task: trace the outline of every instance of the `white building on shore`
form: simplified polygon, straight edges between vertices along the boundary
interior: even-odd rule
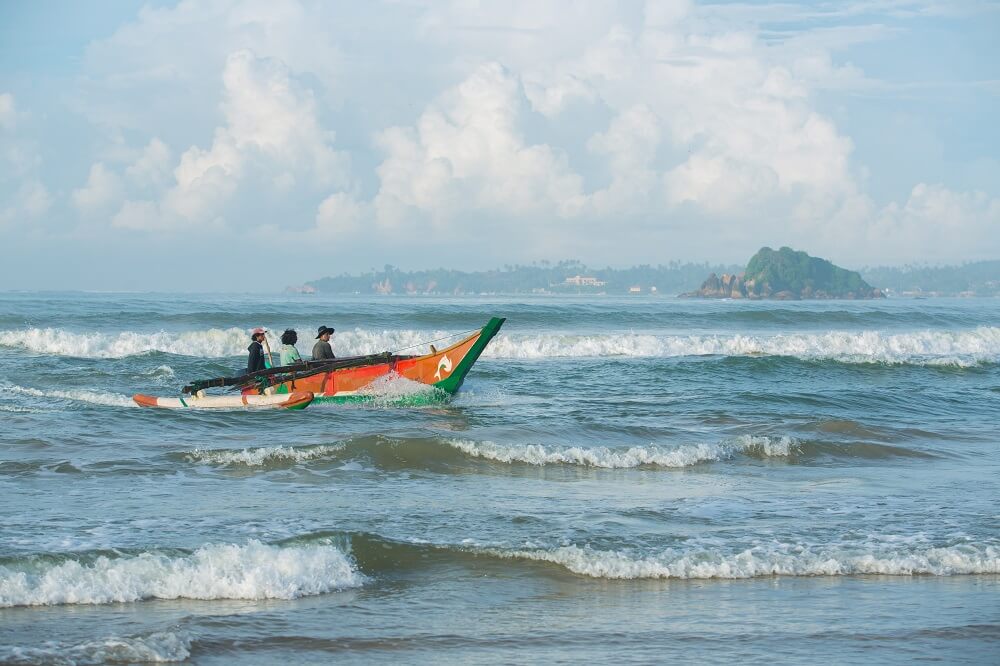
[[[606,281],[599,280],[594,277],[588,277],[578,275],[565,278],[564,285],[571,286],[602,287],[606,285]]]

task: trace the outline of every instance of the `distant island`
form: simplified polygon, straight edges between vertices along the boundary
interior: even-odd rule
[[[811,299],[861,299],[884,298],[884,294],[866,282],[858,272],[839,267],[826,260],[786,247],[775,250],[765,246],[751,258],[744,272],[737,274],[724,274],[720,277],[713,273],[704,281],[698,290],[680,294],[687,298],[724,298],[794,300]]]

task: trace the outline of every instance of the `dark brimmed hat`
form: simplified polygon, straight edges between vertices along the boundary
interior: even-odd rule
[[[318,333],[315,339],[319,338],[326,333],[334,333],[335,329],[331,327],[323,326],[319,326]]]

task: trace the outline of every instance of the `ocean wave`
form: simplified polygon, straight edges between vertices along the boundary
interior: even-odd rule
[[[67,390],[43,390],[15,385],[0,385],[0,392],[8,392],[15,395],[21,395],[36,398],[59,399],[105,406],[120,407],[136,407],[135,402],[130,397],[120,394],[109,392],[97,392],[79,389]]]
[[[189,462],[205,464],[259,467],[290,462],[299,462],[317,459],[336,457],[344,451],[345,445],[320,445],[300,447],[281,446],[235,449],[196,449],[182,456]]]
[[[757,457],[786,457],[798,451],[799,443],[791,437],[742,436],[716,443],[684,445],[672,448],[653,445],[616,448],[606,447],[545,446],[534,444],[510,444],[462,439],[363,437],[332,444],[299,446],[274,446],[238,449],[200,449],[170,455],[194,463],[227,466],[278,468],[305,462],[322,460],[336,462],[363,459],[382,469],[422,469],[439,470],[476,460],[508,464],[549,465],[560,464],[604,468],[630,468],[643,466],[684,467],[712,461],[729,459],[738,454]]]
[[[598,550],[572,545],[549,549],[504,550],[487,548],[486,553],[500,558],[526,560],[556,564],[578,575],[607,579],[737,579],[767,576],[830,576],[872,574],[906,576],[923,575],[1000,574],[1000,549],[993,546],[960,545],[903,549],[802,546],[797,544],[774,544],[755,547],[737,552],[727,552],[716,549],[669,549],[655,556],[639,556],[623,551]]]
[[[123,331],[116,333],[86,333],[57,328],[37,328],[0,330],[0,347],[19,349],[38,354],[85,358],[119,358],[156,352],[207,358],[222,358],[245,355],[249,340],[249,330],[232,327],[180,332],[157,331],[153,332]],[[415,345],[427,352],[427,341],[448,335],[441,331],[399,330],[400,331],[357,329],[337,331],[334,341],[335,350],[339,356],[358,355],[404,349]],[[278,341],[271,339],[276,351]]]
[[[190,553],[152,551],[112,557],[102,555],[89,560],[67,559],[58,562],[32,560],[0,566],[0,607],[72,604],[99,604],[157,599],[290,599],[361,586],[366,579],[341,550],[327,543],[280,547],[252,540],[243,545],[229,544],[206,545]]]
[[[0,331],[0,347],[20,349],[39,354],[86,358],[119,358],[156,351],[182,355],[206,357],[226,357],[244,353],[250,338],[246,331],[235,328],[173,333],[124,331],[116,334],[71,332],[63,329],[47,328]]]
[[[651,335],[634,334],[498,336],[487,349],[484,356],[497,358],[536,359],[555,357],[678,357],[715,355],[722,356],[786,356],[809,360],[832,360],[851,363],[870,363],[971,366],[984,362],[997,362],[1000,358],[1000,327],[980,327],[963,331],[927,331],[900,333],[831,331],[827,332],[768,335]]]
[[[728,546],[717,538],[700,542],[692,540],[679,547],[656,550],[641,548],[600,549],[573,544],[547,545],[528,542],[519,547],[477,543],[470,538],[457,543],[433,543],[419,539],[403,540],[386,538],[376,534],[356,533],[341,536],[362,571],[373,576],[391,575],[404,569],[423,568],[437,563],[451,565],[463,563],[476,568],[476,560],[487,559],[501,562],[554,564],[576,575],[613,580],[655,579],[739,579],[771,576],[925,575],[946,576],[954,575],[1000,574],[1000,547],[995,540],[976,543],[963,539],[934,543],[924,534],[902,535],[871,535],[861,540],[820,543],[776,539]]]
[[[112,636],[79,644],[51,641],[39,648],[0,647],[0,662],[7,664],[35,664],[76,666],[92,664],[154,662],[159,663],[185,661],[190,655],[191,638],[184,634],[171,632],[158,632],[147,635]]]
[[[771,438],[764,436],[743,435],[733,439],[717,443],[702,443],[669,448],[652,445],[623,448],[593,447],[549,447],[533,444],[502,444],[488,441],[448,440],[451,446],[471,457],[506,463],[523,463],[531,465],[563,464],[605,468],[631,468],[643,466],[672,467],[687,467],[702,463],[727,459],[739,453],[764,457],[787,457],[797,449],[798,443],[790,437]]]
[[[731,356],[784,356],[810,360],[832,360],[841,362],[961,366],[1000,362],[1000,327],[984,326],[966,330],[933,330],[893,333],[877,331],[835,331],[765,335],[720,334],[709,335],[599,334],[501,334],[484,351],[484,357],[523,360],[553,358]],[[248,337],[246,330],[235,328],[180,332],[76,333],[61,329],[0,330],[0,347],[23,349],[33,353],[92,358],[120,358],[143,353],[159,352],[208,358],[245,356]],[[448,335],[442,331],[404,330],[393,331],[356,328],[337,332],[334,342],[338,355],[345,356],[411,348],[413,353],[427,352],[427,341]]]

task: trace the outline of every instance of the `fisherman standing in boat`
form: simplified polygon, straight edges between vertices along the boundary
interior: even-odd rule
[[[251,342],[248,348],[249,355],[247,369],[247,374],[252,374],[264,370],[266,367],[265,355],[262,344],[265,339],[266,329],[259,327],[252,330]]]
[[[296,344],[298,339],[296,330],[291,329],[286,329],[281,337],[282,346],[280,352],[280,366],[287,366],[302,362],[302,358],[294,345]]]
[[[314,346],[312,352],[312,360],[322,360],[335,358],[331,345],[329,341],[335,329],[324,326],[320,326],[316,337],[317,341]]]

